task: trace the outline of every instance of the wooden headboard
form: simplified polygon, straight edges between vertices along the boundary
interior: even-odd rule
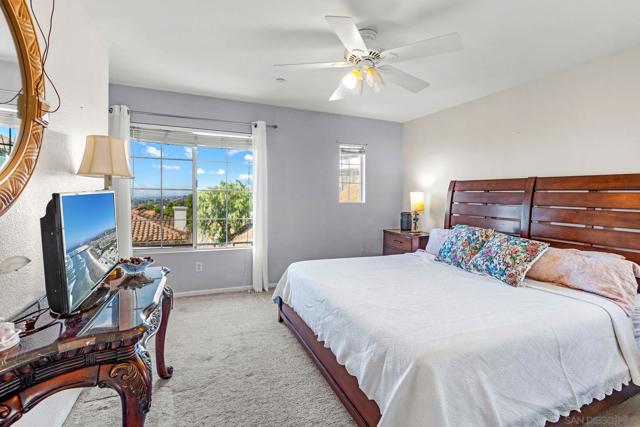
[[[549,242],[554,247],[594,250],[618,253],[633,261],[640,263],[640,174],[560,177],[535,177],[512,179],[454,181],[450,182],[444,228],[459,224],[474,225],[524,237]]]

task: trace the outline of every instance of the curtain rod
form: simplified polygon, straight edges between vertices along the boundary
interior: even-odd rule
[[[217,119],[202,117],[188,116],[171,114],[163,113],[149,112],[137,110],[130,110],[130,113],[146,115],[155,116],[175,118],[181,119],[196,120],[200,120],[220,122],[226,123],[243,124],[241,125],[251,126],[252,123],[248,122],[236,121]],[[276,129],[279,127],[275,124],[267,124],[266,127]]]
[[[146,127],[150,129],[169,130],[174,130],[191,133],[197,130],[202,131],[207,131],[223,133],[230,134],[236,134],[246,136],[249,140],[251,137],[251,133],[245,133],[241,132],[207,128],[200,128],[202,127],[195,128],[183,126],[173,125],[159,125],[156,123],[148,123],[137,121],[131,121],[131,128],[136,127],[136,125],[142,125],[143,128]]]

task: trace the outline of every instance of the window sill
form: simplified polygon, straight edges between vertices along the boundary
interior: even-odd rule
[[[145,256],[157,254],[188,253],[202,253],[211,252],[234,251],[250,251],[254,248],[252,246],[248,247],[229,247],[207,248],[181,248],[177,247],[161,248],[133,248],[133,256],[140,256],[145,255]]]

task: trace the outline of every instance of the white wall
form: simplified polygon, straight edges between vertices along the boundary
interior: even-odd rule
[[[278,125],[278,129],[268,129],[269,195],[269,259],[270,281],[276,282],[289,264],[298,260],[382,254],[382,229],[399,225],[402,180],[401,161],[402,126],[398,123],[307,111],[116,85],[111,85],[110,104],[125,104],[135,110],[248,122],[259,120]],[[174,254],[154,254],[155,261],[172,267],[171,282],[177,292],[243,286],[251,284],[251,250],[236,249]],[[366,204],[338,204],[338,151],[337,142],[367,144]],[[143,116],[133,113],[132,120],[158,124],[249,131],[249,127],[202,121]],[[204,272],[195,274],[195,261],[204,262]]]
[[[102,180],[78,177],[74,174],[82,156],[85,136],[92,133],[106,133],[108,124],[108,49],[99,38],[81,0],[67,0],[56,3],[56,12],[47,69],[62,97],[62,108],[51,116],[49,128],[45,133],[42,151],[34,174],[26,189],[11,209],[0,220],[0,259],[15,255],[25,255],[33,261],[21,271],[0,277],[0,316],[8,316],[45,292],[43,272],[39,218],[44,214],[45,207],[53,192],[94,190],[101,188]],[[18,425],[49,426],[60,425],[78,393],[71,391],[58,394],[37,407],[20,421]],[[49,2],[38,2],[37,10],[42,22],[47,22]],[[55,104],[54,92],[49,90],[47,96],[49,102]]]
[[[408,206],[408,191],[421,190],[428,193],[427,211],[423,217],[423,228],[442,227],[448,183],[453,179],[481,179],[515,177],[623,173],[640,172],[640,47],[638,47],[460,106],[406,123],[403,130],[404,190],[404,208]]]

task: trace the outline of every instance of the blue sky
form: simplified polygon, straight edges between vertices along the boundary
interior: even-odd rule
[[[157,193],[150,189],[158,189],[162,186],[165,190],[175,190],[174,194],[185,194],[192,189],[192,166],[193,150],[189,146],[160,144],[141,141],[132,141],[131,145],[132,157],[132,167],[135,178],[134,185],[134,198]],[[239,150],[223,148],[203,147],[199,146],[197,150],[198,163],[197,168],[198,189],[214,188],[223,181],[234,182],[238,180],[251,187],[253,168],[253,153],[249,150]],[[162,166],[163,174],[159,173]]]
[[[96,193],[94,194],[68,195],[62,195],[62,204],[64,223],[64,234],[66,249],[68,251],[75,248],[89,239],[107,230],[115,227],[115,220],[114,201],[112,193]]]
[[[5,136],[9,136],[10,129],[13,133],[15,138],[16,130],[12,128],[6,126],[0,125],[0,134]]]
[[[10,127],[0,125],[0,135],[5,136],[3,137],[8,138],[9,136],[10,130],[13,138],[15,138],[17,133],[15,129],[9,128]],[[3,155],[5,154],[0,154],[0,166],[2,166],[6,160],[7,156]]]

